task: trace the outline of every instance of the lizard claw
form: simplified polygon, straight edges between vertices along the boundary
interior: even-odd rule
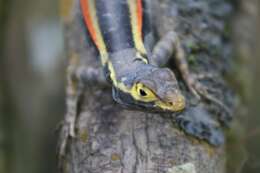
[[[62,172],[66,154],[67,146],[68,146],[69,138],[74,138],[75,136],[75,130],[74,130],[75,128],[74,123],[73,123],[68,122],[64,124],[62,128],[62,132],[61,141],[59,145],[58,152],[58,167],[60,171],[61,172]]]
[[[209,89],[200,83],[197,79],[197,75],[191,75],[186,81],[186,83],[189,89],[193,94],[196,98],[200,100],[202,98],[203,98],[214,103],[223,108],[228,115],[230,115],[232,114],[230,109],[220,100],[213,96],[214,95],[209,94],[208,90],[212,90],[210,89]],[[203,79],[205,76],[206,75],[203,75]]]
[[[63,168],[63,164],[65,157],[68,144],[69,138],[74,138],[76,136],[75,133],[75,125],[74,116],[68,116],[67,122],[63,123],[62,127],[61,128],[62,132],[61,133],[61,141],[59,145],[58,152],[58,166],[61,171]]]
[[[197,92],[197,88],[196,90],[195,87],[191,84],[189,84],[187,85],[189,89],[195,97],[199,100],[201,100],[201,97],[198,91]]]
[[[57,154],[58,160],[58,168],[60,172],[64,172],[62,171],[63,169],[63,165],[65,158],[67,145],[69,137],[69,133],[68,128],[66,124],[65,123],[61,129],[60,143],[58,146],[58,150]]]
[[[188,88],[195,97],[199,100],[201,100],[201,95],[204,95],[201,93],[206,93],[207,91],[205,87],[203,87],[197,79],[198,78],[194,75],[189,75],[186,79],[185,77],[185,81]]]

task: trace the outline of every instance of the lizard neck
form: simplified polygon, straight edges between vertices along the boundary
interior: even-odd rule
[[[119,51],[109,54],[109,59],[107,63],[106,68],[105,72],[107,73],[106,76],[109,76],[111,81],[114,86],[123,90],[123,91],[130,90],[134,81],[134,79],[138,76],[138,72],[148,65],[147,63],[148,63],[146,59],[140,55],[140,53],[135,49],[127,49]],[[123,89],[122,85],[124,85]]]
[[[105,0],[80,0],[81,8],[84,20],[89,33],[100,54],[102,64],[105,70],[106,76],[111,79],[113,86],[118,88],[128,93],[137,70],[143,65],[148,63],[147,52],[144,45],[143,38],[149,32],[148,25],[148,15],[145,1],[141,0],[115,0],[111,1]]]

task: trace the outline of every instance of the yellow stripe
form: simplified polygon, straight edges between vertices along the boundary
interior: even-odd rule
[[[101,61],[103,66],[108,65],[108,68],[110,73],[110,77],[113,83],[113,85],[125,91],[126,89],[126,87],[125,86],[121,84],[119,86],[117,79],[116,80],[116,75],[115,70],[112,64],[109,60],[109,56],[107,50],[104,40],[102,36],[98,22],[98,18],[96,14],[95,1],[96,0],[89,0],[89,5],[90,15],[92,16],[93,26],[96,32],[97,41],[99,46],[99,50],[101,58]]]
[[[129,9],[130,13],[131,22],[132,32],[134,40],[135,46],[140,53],[142,54],[146,54],[146,51],[143,43],[142,36],[142,32],[141,34],[138,30],[138,22],[137,9],[137,5],[136,0],[128,0]]]
[[[143,42],[142,37],[142,33],[138,31],[138,26],[137,5],[136,0],[128,0],[129,9],[130,13],[131,26],[135,47],[137,50],[138,51],[136,56],[143,60],[146,63],[148,63],[147,59],[143,57],[140,54],[140,53],[144,55],[146,54],[146,51]],[[112,81],[113,81],[113,84],[122,91],[126,93],[130,93],[132,92],[131,88],[129,88],[122,82],[117,81],[116,78],[115,71],[111,62],[108,62],[108,67],[111,74],[110,76]]]
[[[101,58],[102,64],[103,66],[108,65],[108,69],[110,73],[110,77],[112,81],[114,86],[125,92],[129,92],[129,89],[122,83],[117,81],[116,76],[115,70],[111,61],[109,61],[109,54],[108,54],[106,46],[104,40],[102,36],[98,22],[98,18],[96,14],[95,1],[96,0],[89,0],[89,5],[90,15],[92,16],[93,26],[96,32],[97,41],[99,46],[99,50]]]
[[[100,46],[99,50],[101,58],[102,65],[105,65],[108,61],[108,54],[106,46],[102,36],[98,22],[98,19],[96,15],[95,0],[89,0],[89,5],[90,15],[92,16],[93,26],[96,32],[97,36],[97,41],[99,46]]]
[[[129,88],[121,82],[117,81],[116,76],[115,70],[111,61],[109,61],[109,57],[106,46],[99,27],[97,15],[96,16],[95,0],[89,0],[89,6],[90,14],[92,18],[93,24],[93,26],[96,32],[97,41],[99,46],[100,46],[99,50],[101,58],[101,61],[103,66],[108,65],[108,69],[110,73],[110,77],[112,81],[114,86],[127,93],[131,93],[130,88]],[[143,45],[142,40],[140,36],[138,37],[137,33],[138,29],[137,27],[138,26],[134,27],[133,35],[134,35],[135,44],[140,46],[136,46],[137,48],[140,52],[145,54],[146,51],[145,50]],[[135,18],[133,22],[132,20],[132,26],[136,23],[137,25],[137,17],[135,13]],[[133,0],[131,0],[127,2],[131,2]],[[135,8],[134,10],[136,11],[136,5]],[[148,61],[145,58],[146,62]]]

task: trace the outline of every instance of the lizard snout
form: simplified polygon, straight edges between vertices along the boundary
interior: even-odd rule
[[[157,101],[156,104],[158,106],[162,109],[168,111],[176,112],[180,111],[184,109],[186,104],[185,97],[179,92],[176,92],[166,95],[166,97],[161,99],[162,100]]]
[[[180,111],[184,109],[186,104],[185,101],[185,99],[183,95],[179,94],[175,94],[171,95],[171,97],[167,99],[168,101],[167,103],[172,111]]]

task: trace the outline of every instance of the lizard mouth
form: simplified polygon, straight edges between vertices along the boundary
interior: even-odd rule
[[[128,94],[114,88],[113,89],[113,97],[115,101],[121,105],[126,108],[139,110],[147,112],[177,112],[182,111],[185,107],[185,99],[183,95],[178,93],[179,94],[173,94],[170,98],[163,100],[165,99],[159,99],[155,101],[150,102],[146,102],[138,101],[132,98],[132,96]]]
[[[160,108],[166,111],[170,111],[175,112],[181,111],[185,108],[185,104],[186,105],[184,96],[180,95],[173,97],[170,102],[164,102],[160,100],[155,102],[155,105]]]

